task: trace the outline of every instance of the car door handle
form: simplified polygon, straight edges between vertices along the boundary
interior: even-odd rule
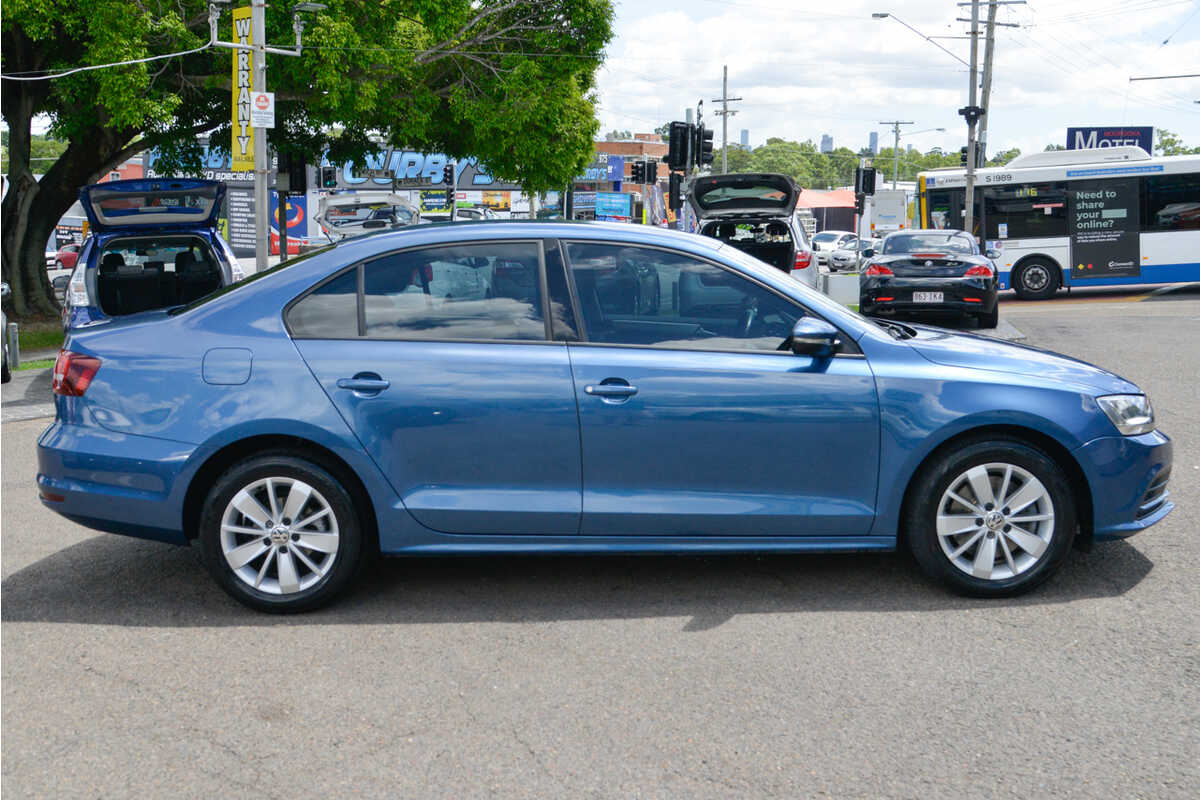
[[[350,378],[339,378],[336,384],[338,388],[351,390],[358,394],[370,396],[382,392],[390,387],[390,381],[383,379],[378,375],[373,373],[360,373]]]
[[[638,388],[623,381],[619,383],[613,382],[609,383],[614,379],[608,379],[599,385],[589,385],[585,386],[585,393],[591,395],[603,398],[617,398],[624,399],[636,395]]]

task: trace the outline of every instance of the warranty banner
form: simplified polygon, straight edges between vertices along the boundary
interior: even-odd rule
[[[250,50],[232,50],[232,172],[254,171],[254,130],[251,124],[251,94],[253,90],[252,56]],[[251,44],[251,7],[235,8],[232,13],[234,41],[245,46]]]

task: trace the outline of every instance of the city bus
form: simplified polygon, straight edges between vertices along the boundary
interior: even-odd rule
[[[1162,284],[1200,281],[1200,155],[1154,157],[1134,145],[1045,152],[1019,156],[1004,166],[977,169],[973,232],[986,249],[998,251],[999,289],[1012,289],[1023,299],[1048,299],[1061,288],[1139,284]],[[919,213],[921,228],[962,228],[964,224],[965,169],[923,171],[918,177]]]

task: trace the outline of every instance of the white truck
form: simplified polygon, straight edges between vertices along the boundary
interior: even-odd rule
[[[864,216],[862,236],[872,238],[880,238],[891,232],[911,227],[908,213],[909,193],[904,189],[878,190],[870,199],[867,212]]]

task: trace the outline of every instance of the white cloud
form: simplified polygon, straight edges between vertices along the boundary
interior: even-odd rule
[[[893,19],[872,19],[871,12],[892,12],[927,36],[961,36],[970,27],[953,19],[970,13],[949,0],[843,0],[837,4],[805,0],[663,0],[651,5],[618,0],[616,35],[598,79],[601,127],[648,131],[665,122],[683,118],[684,110],[703,98],[706,122],[720,130],[712,98],[720,96],[722,63],[730,65],[730,95],[743,97],[730,121],[730,140],[737,142],[741,128],[748,128],[755,146],[770,137],[819,141],[822,134],[832,133],[836,145],[859,149],[876,130],[883,146],[891,143],[891,132],[877,123],[889,119],[913,120],[911,131],[945,126],[947,132],[915,135],[910,141],[922,149],[937,145],[949,150],[965,144],[966,126],[955,110],[967,104],[968,77],[966,67]],[[997,19],[1020,24],[1020,28],[998,28],[989,139],[991,152],[1016,146],[1026,152],[1064,141],[1068,125],[1139,124],[1171,129],[1193,144],[1200,144],[1200,79],[1130,83],[1129,77],[1194,71],[1200,46],[1200,20],[1194,0],[1030,0],[1026,6],[1003,6]],[[969,61],[968,41],[940,38],[938,44]]]

